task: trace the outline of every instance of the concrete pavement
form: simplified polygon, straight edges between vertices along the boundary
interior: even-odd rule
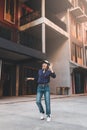
[[[41,121],[39,118],[39,113],[36,105],[34,100],[33,99],[28,101],[28,99],[26,102],[25,98],[23,102],[23,100],[18,102],[6,102],[0,103],[0,130],[78,130],[87,130],[87,96],[76,96],[78,97],[60,98],[51,99],[52,117],[52,121],[50,122],[46,122],[46,120]],[[44,105],[44,100],[43,103]],[[1,102],[1,99],[0,101]]]

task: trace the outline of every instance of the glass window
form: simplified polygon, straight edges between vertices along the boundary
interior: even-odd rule
[[[85,55],[86,65],[87,67],[87,48],[85,51]]]
[[[14,24],[15,22],[15,14],[16,4],[16,0],[5,0],[5,4],[4,17],[5,20]]]
[[[7,28],[3,28],[5,27],[0,26],[0,37],[4,38],[8,40],[11,40],[11,30]]]
[[[87,44],[87,30],[85,33],[85,44]]]
[[[78,24],[77,22],[76,27],[76,38],[80,41],[82,42],[82,24]]]
[[[76,44],[72,43],[71,50],[71,57],[72,61],[76,61],[76,52],[75,45]]]
[[[72,44],[71,48],[72,46],[71,51],[72,49],[71,54],[71,60],[77,63],[82,64],[83,52],[83,48],[79,46],[74,43],[72,43]]]
[[[82,58],[82,48],[78,46],[76,46],[77,57],[80,58]]]
[[[71,26],[70,24],[71,31],[71,35],[76,38],[76,22],[72,16],[71,18]]]
[[[83,64],[83,48],[77,45],[76,46],[76,51],[77,63],[81,65]]]

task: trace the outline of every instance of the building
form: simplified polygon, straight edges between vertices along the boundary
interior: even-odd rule
[[[73,9],[72,7],[69,11],[69,31],[68,29],[70,36],[69,40],[70,44],[70,65],[71,81],[72,91],[70,91],[74,94],[85,93],[87,92],[87,71],[86,56],[87,58],[86,51],[86,44],[87,38],[86,40],[87,34],[86,28],[87,16],[87,1],[85,0],[71,0],[71,1],[73,5]]]
[[[28,76],[33,76],[37,72],[39,64],[41,64],[40,61],[45,58],[45,54],[41,53],[43,52],[39,50],[40,46],[38,49],[38,43],[41,43],[38,38],[36,40],[38,41],[36,46],[36,42],[33,36],[30,36],[28,35],[29,31],[28,32],[29,27],[22,33],[21,28],[20,30],[21,24],[20,25],[21,19],[21,17],[27,15],[25,14],[26,10],[24,10],[28,7],[23,7],[25,2],[25,0],[0,0],[0,96],[14,96],[30,94],[35,94],[36,92],[36,82],[25,82],[25,78]],[[33,47],[35,43],[35,48],[33,48]],[[33,42],[34,40],[34,44],[32,44]],[[29,46],[28,44],[29,42]],[[33,89],[32,87],[33,85]],[[29,11],[29,8],[28,9]],[[25,23],[24,24],[25,26]]]
[[[32,94],[36,94],[36,86],[37,86],[36,82],[28,81],[30,82],[25,82],[25,77],[36,75],[39,65],[40,67],[42,59],[47,59],[54,64],[54,70],[56,71],[57,77],[54,83],[51,79],[51,93],[56,94],[72,94],[82,93],[86,92],[86,84],[87,80],[86,73],[86,67],[87,63],[86,61],[87,53],[86,49],[87,49],[86,43],[87,39],[87,33],[86,26],[85,22],[87,21],[86,10],[87,3],[86,0],[60,0],[62,1],[56,0],[53,1],[51,0],[0,0],[0,96],[14,96]]]

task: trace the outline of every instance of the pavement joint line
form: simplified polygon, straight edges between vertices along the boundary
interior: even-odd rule
[[[26,100],[19,99],[19,101],[9,101],[9,97],[7,102],[5,101],[4,100],[1,104],[0,102],[0,105],[7,104],[12,104],[24,102],[29,102],[36,101],[36,98],[33,96],[29,96],[29,100],[25,99]],[[51,95],[54,96],[50,98],[52,99],[56,99],[65,98],[75,97],[82,96],[87,96],[87,93],[83,94],[79,94],[67,95]],[[28,99],[28,96],[23,96],[22,99],[23,97],[26,98],[27,97]],[[44,98],[41,99],[44,100]],[[15,96],[15,98],[16,98],[16,97]],[[20,98],[21,98],[21,97],[20,96]],[[4,97],[4,99],[5,99],[5,98]],[[11,98],[10,97],[10,99],[11,99]],[[32,98],[33,98],[33,99],[32,100]],[[3,99],[2,98],[2,100],[3,100]],[[6,100],[7,100],[7,99],[6,98]]]

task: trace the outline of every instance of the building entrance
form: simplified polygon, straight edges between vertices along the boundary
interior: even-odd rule
[[[2,67],[2,73],[1,77],[2,81],[2,96],[15,96],[16,92],[16,66],[12,64],[8,63],[4,63]]]
[[[84,93],[85,81],[85,75],[83,71],[75,71],[74,75],[75,77],[75,94],[77,94]]]
[[[36,94],[37,88],[37,81],[36,80],[32,81],[26,81],[25,79],[28,77],[36,77],[38,72],[39,71],[35,68],[27,66],[25,66],[21,69],[20,67],[20,84],[19,91],[19,95],[32,95]],[[21,70],[22,70],[22,71],[21,72]]]

